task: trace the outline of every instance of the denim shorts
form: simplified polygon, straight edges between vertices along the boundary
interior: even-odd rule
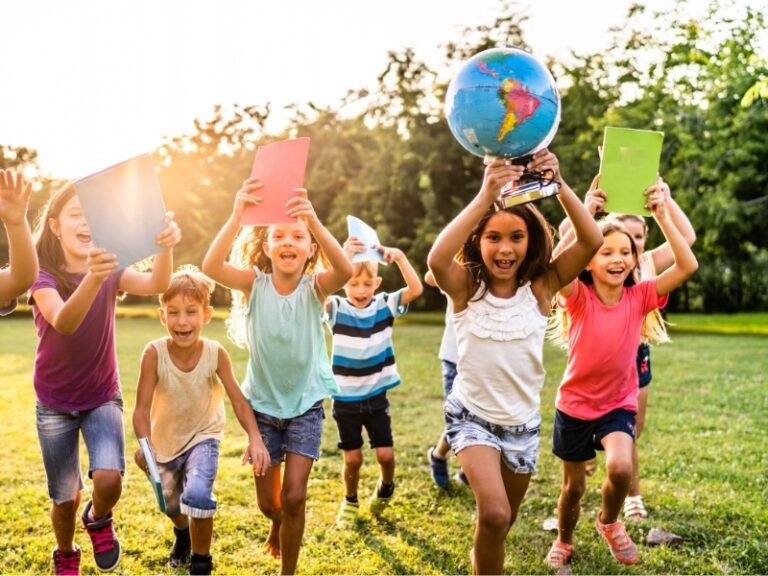
[[[333,404],[333,416],[336,421],[339,433],[339,440],[338,447],[343,450],[359,450],[363,445],[362,428],[366,428],[371,448],[393,447],[393,442],[389,401],[384,391],[370,398],[362,400],[349,402],[336,400]]]
[[[469,411],[455,396],[451,395],[446,399],[444,412],[446,424],[446,437],[454,453],[457,454],[465,448],[480,445],[493,447],[499,451],[506,466],[517,474],[535,474],[539,448],[541,418],[538,414],[526,424],[506,426],[490,423]]]
[[[197,444],[176,458],[168,462],[158,464],[168,516],[173,519],[181,514],[194,518],[212,518],[217,509],[217,503],[213,491],[213,484],[217,475],[219,450],[219,441],[215,439],[208,439]]]
[[[286,453],[290,452],[317,460],[319,459],[324,415],[323,403],[321,399],[302,415],[293,418],[285,419],[278,418],[259,412],[254,411],[261,436],[271,459],[271,465],[273,466],[283,461]]]
[[[444,393],[444,398],[448,398],[452,392],[453,384],[457,374],[457,367],[455,363],[445,360],[441,360],[442,374]]]
[[[596,457],[596,450],[603,450],[602,439],[609,434],[617,431],[626,433],[634,439],[636,419],[635,413],[622,409],[616,409],[595,420],[587,421],[570,416],[556,409],[555,414],[552,452],[562,460],[572,462],[581,462],[590,460]]]
[[[83,487],[81,475],[79,455],[79,436],[81,431],[87,448],[89,463],[88,476],[92,477],[93,470],[115,470],[123,474],[125,470],[123,412],[123,400],[119,392],[113,399],[91,410],[79,411],[59,411],[36,402],[36,425],[46,473],[50,498],[58,504],[73,500]]]
[[[639,386],[641,388],[648,386],[652,380],[650,352],[650,346],[646,343],[641,343],[637,351],[637,359],[636,357]]]

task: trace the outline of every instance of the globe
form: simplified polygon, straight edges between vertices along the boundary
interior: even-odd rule
[[[553,140],[559,124],[561,107],[559,95],[553,77],[546,67],[530,54],[518,48],[509,46],[485,50],[475,55],[465,62],[451,81],[446,95],[445,115],[452,134],[463,147],[475,155],[514,158],[531,154],[547,146]]]

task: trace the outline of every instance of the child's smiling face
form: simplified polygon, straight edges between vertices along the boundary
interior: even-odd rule
[[[637,260],[633,251],[632,240],[626,233],[615,231],[604,236],[603,244],[587,266],[595,283],[612,287],[623,286],[625,279],[632,273]]]
[[[198,341],[201,335],[203,325],[209,321],[213,311],[210,306],[205,306],[199,301],[194,299],[183,293],[179,293],[164,303],[160,310],[161,321],[166,328],[176,347],[187,348],[194,346]]]
[[[263,251],[270,259],[274,270],[284,274],[292,274],[298,271],[303,272],[308,259],[312,257],[316,250],[316,245],[312,240],[307,225],[300,221],[295,223],[271,225],[269,229],[267,239],[263,246]]]
[[[369,305],[376,291],[381,284],[382,278],[378,276],[372,277],[364,270],[354,276],[345,284],[344,289],[348,299],[357,308],[363,309]]]
[[[87,223],[78,197],[74,194],[62,208],[57,218],[48,220],[51,230],[59,239],[67,265],[87,260],[88,254],[94,246],[89,228]]]

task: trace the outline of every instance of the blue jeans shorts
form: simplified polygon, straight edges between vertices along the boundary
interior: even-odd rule
[[[293,453],[311,458],[315,460],[319,460],[324,415],[323,400],[317,402],[303,414],[293,418],[285,419],[278,418],[259,412],[254,412],[262,439],[269,453],[271,460],[271,467],[283,461],[287,452]]]
[[[445,360],[441,360],[442,374],[444,393],[444,398],[448,398],[452,392],[453,384],[457,374],[457,367],[455,363]]]
[[[539,450],[541,416],[537,415],[526,424],[507,426],[490,423],[469,411],[455,396],[451,395],[446,399],[444,412],[446,424],[446,437],[454,453],[457,454],[465,448],[480,445],[493,447],[499,451],[503,461],[509,469],[518,474],[535,474]]]
[[[47,478],[49,496],[57,504],[74,500],[78,493],[83,487],[80,467],[79,450],[79,436],[82,432],[88,453],[89,465],[88,477],[92,477],[93,470],[114,470],[124,474],[125,470],[123,412],[123,402],[122,397],[119,392],[113,399],[91,410],[66,412],[53,409],[36,402],[36,425]]]
[[[183,513],[192,518],[212,518],[217,509],[217,502],[213,493],[213,484],[217,475],[219,450],[219,441],[215,439],[208,439],[197,444],[176,458],[166,463],[158,463],[166,506],[166,514],[172,519]]]
[[[555,414],[552,452],[562,460],[572,462],[581,462],[590,460],[596,457],[596,450],[603,450],[602,439],[609,434],[617,431],[626,433],[634,439],[636,419],[635,413],[624,409],[616,409],[592,421],[582,420],[568,415],[556,409]]]
[[[390,404],[385,391],[367,399],[349,402],[336,400],[333,403],[333,416],[336,421],[339,434],[339,440],[338,447],[343,450],[358,450],[363,446],[364,442],[361,429],[366,428],[371,448],[378,448],[393,447],[393,441],[391,425]]]

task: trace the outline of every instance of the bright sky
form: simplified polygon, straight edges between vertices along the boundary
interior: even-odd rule
[[[435,66],[442,62],[440,45],[456,37],[464,27],[493,23],[501,2],[497,0],[294,0],[290,1],[242,0],[196,1],[192,0],[28,0],[3,2],[0,47],[5,66],[0,91],[0,144],[36,148],[42,169],[55,177],[83,176],[134,155],[156,149],[163,135],[174,136],[191,132],[193,118],[210,118],[214,105],[271,103],[274,116],[287,104],[311,101],[325,106],[337,103],[347,90],[372,86],[387,62],[387,51],[413,47],[418,57]],[[526,37],[538,56],[565,56],[570,48],[585,52],[605,47],[607,28],[621,24],[631,0],[519,1],[520,10],[527,14]],[[665,0],[647,0],[649,6],[662,6]]]

